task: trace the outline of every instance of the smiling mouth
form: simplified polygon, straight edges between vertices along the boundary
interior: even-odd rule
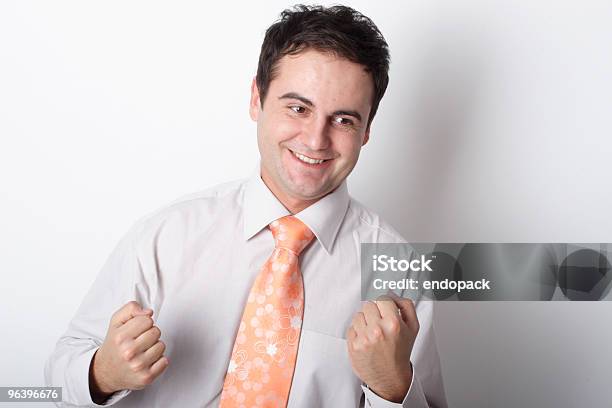
[[[331,159],[318,159],[312,158],[296,152],[289,149],[294,156],[295,157],[301,161],[305,163],[311,164],[315,164],[314,165],[323,163],[328,161]]]

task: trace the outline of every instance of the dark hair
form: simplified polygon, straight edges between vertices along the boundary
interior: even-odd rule
[[[278,62],[284,56],[298,54],[308,48],[330,53],[362,65],[372,76],[374,87],[372,106],[368,121],[369,126],[388,85],[388,73],[390,57],[386,41],[372,20],[352,8],[338,5],[331,7],[296,5],[292,8],[284,10],[280,15],[280,19],[272,25],[266,31],[259,58],[256,80],[260,95],[260,102],[263,106],[270,82],[274,79]]]

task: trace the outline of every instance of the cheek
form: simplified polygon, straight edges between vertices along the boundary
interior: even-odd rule
[[[337,138],[335,145],[336,149],[343,155],[346,161],[352,161],[356,160],[359,154],[361,146],[361,137],[357,135],[343,135],[343,137]]]
[[[297,121],[293,120],[282,115],[276,115],[276,117],[271,118],[267,123],[265,131],[270,141],[278,143],[291,139],[300,133],[300,127]]]

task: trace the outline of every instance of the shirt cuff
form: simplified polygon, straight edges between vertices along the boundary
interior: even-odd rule
[[[75,392],[79,404],[96,407],[104,407],[112,405],[126,396],[132,391],[130,390],[121,390],[111,395],[103,405],[97,404],[92,400],[89,385],[89,371],[93,356],[98,349],[98,346],[76,357],[70,365],[68,378],[74,382],[70,386]]]
[[[412,376],[411,383],[406,395],[401,403],[397,403],[386,400],[379,396],[366,385],[362,385],[362,389],[365,395],[365,408],[407,408],[428,407],[420,382],[418,379],[413,364],[412,369]]]

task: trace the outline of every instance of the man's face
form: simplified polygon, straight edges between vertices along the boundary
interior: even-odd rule
[[[300,211],[335,189],[349,174],[357,162],[361,147],[368,139],[367,121],[371,109],[373,93],[373,82],[370,74],[365,71],[363,66],[332,55],[309,49],[298,54],[283,57],[278,64],[275,78],[271,81],[262,109],[257,86],[253,80],[250,110],[250,115],[257,123],[258,146],[260,151],[262,179],[285,206],[292,210]]]

